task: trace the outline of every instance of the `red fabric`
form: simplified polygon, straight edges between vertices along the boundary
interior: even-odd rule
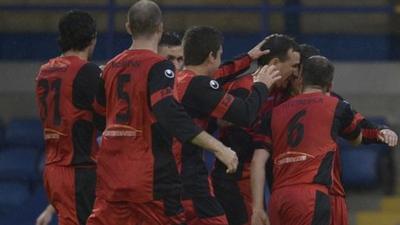
[[[107,130],[111,130],[115,131],[115,127],[125,126],[119,131],[131,130],[135,131],[135,137],[129,136],[103,137],[102,142],[101,149],[98,156],[98,165],[97,170],[98,176],[96,196],[110,201],[129,201],[141,203],[148,202],[153,200],[154,170],[154,158],[152,150],[152,124],[156,122],[155,118],[148,104],[151,100],[148,95],[148,81],[150,69],[157,63],[166,59],[148,50],[126,50],[107,63],[103,71],[103,77],[107,97],[106,116]],[[130,97],[131,106],[130,111],[132,118],[122,125],[116,121],[117,114],[128,110],[128,102],[120,99],[118,95],[118,91],[116,83],[120,74],[131,74],[129,82],[124,83],[123,87],[126,92],[132,93]]]
[[[313,220],[315,206],[316,200],[316,192],[319,191],[327,194],[327,188],[319,185],[295,185],[293,186],[285,187],[272,192],[270,200],[268,209],[268,213],[271,225],[311,225]]]
[[[180,102],[181,102],[191,81],[192,79],[195,75],[193,71],[187,70],[182,70],[184,71],[179,71],[176,75],[173,93],[174,91],[174,97]]]
[[[223,117],[227,111],[228,111],[234,100],[234,97],[228,93],[224,95],[224,96],[218,104],[211,114],[212,117],[219,118],[223,118]]]
[[[113,202],[109,202],[105,200],[100,198],[96,198],[94,209],[88,220],[87,225],[139,225],[137,224],[146,225],[182,225],[185,221],[185,217],[183,211],[177,215],[173,216],[168,216],[165,214],[165,210],[163,202],[159,201],[152,201],[144,203]]]
[[[161,90],[160,90],[155,93],[152,94],[151,99],[151,105],[153,106],[166,97],[170,96],[174,93],[172,93],[172,89],[170,88],[166,88]]]
[[[345,196],[345,192],[341,179],[341,172],[340,153],[340,149],[339,149],[335,152],[335,156],[333,168],[333,183],[331,188],[329,191],[330,194],[344,197]]]
[[[79,120],[83,120],[92,121],[92,114],[90,111],[78,109],[73,105],[72,94],[73,82],[82,66],[88,63],[88,62],[72,55],[67,57],[59,57],[50,59],[48,63],[42,65],[36,79],[36,99],[45,132],[44,136],[46,141],[45,147],[46,155],[46,164],[53,164],[65,166],[71,165],[74,153],[73,149],[72,132],[72,127],[75,122]],[[54,119],[56,103],[56,98],[59,98],[59,107],[61,119],[60,124],[54,124]],[[98,146],[94,137],[92,143],[91,157],[94,161],[98,150]],[[48,87],[46,88],[40,85],[41,80],[46,80]],[[56,96],[57,92],[54,87],[57,82],[60,84],[58,96]],[[45,107],[43,103],[43,100],[47,103]]]
[[[192,200],[185,200],[182,202],[185,210],[185,216],[187,221],[186,225],[228,225],[228,222],[226,217],[225,214],[220,216],[204,218],[202,218],[198,216],[194,207],[193,202]]]
[[[250,92],[252,88],[253,82],[253,76],[250,74],[249,74],[235,80],[231,82],[226,83],[223,87],[226,92],[230,92],[235,90],[238,89],[245,89],[249,91]]]
[[[224,78],[236,73],[249,67],[250,67],[251,62],[252,60],[249,55],[246,55],[242,57],[235,60],[231,63],[221,65],[221,66],[213,75],[213,79],[217,79]]]
[[[349,224],[348,217],[348,213],[345,197],[336,195],[332,195],[334,196],[331,196],[331,205],[332,213],[331,211],[332,218],[331,225],[347,225]]]
[[[44,170],[44,185],[50,204],[56,209],[58,218],[59,224],[63,224],[80,225],[77,215],[76,210],[75,187],[75,168],[71,167],[58,166],[54,165],[47,165]]]
[[[297,184],[306,184],[314,183],[314,179],[318,172],[322,161],[327,154],[332,151],[335,152],[337,148],[337,143],[332,138],[331,133],[333,124],[332,123],[334,117],[338,99],[324,95],[321,93],[313,93],[311,94],[305,94],[297,96],[274,108],[271,121],[273,148],[272,157],[274,164],[273,174],[274,178],[273,189],[285,186]],[[303,133],[294,133],[302,136],[301,140],[298,145],[291,147],[289,144],[289,133],[290,127],[297,127],[303,125]],[[303,116],[299,117],[297,121],[288,124],[300,112],[304,112]]]

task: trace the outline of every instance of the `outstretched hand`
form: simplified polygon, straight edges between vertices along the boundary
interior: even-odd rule
[[[397,134],[393,131],[389,129],[382,129],[381,131],[380,129],[378,136],[379,140],[385,143],[389,146],[391,147],[395,147],[398,143],[398,138]]]
[[[267,54],[271,51],[269,49],[263,50],[261,50],[262,45],[265,43],[266,39],[264,39],[248,52],[248,54],[252,60],[256,60],[262,56]]]

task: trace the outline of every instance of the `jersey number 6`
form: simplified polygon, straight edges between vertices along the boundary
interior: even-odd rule
[[[304,136],[304,125],[298,121],[305,116],[306,112],[306,110],[301,110],[293,116],[289,122],[288,126],[287,141],[289,146],[293,148],[299,145],[302,140]]]

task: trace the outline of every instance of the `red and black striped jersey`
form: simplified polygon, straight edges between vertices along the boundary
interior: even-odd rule
[[[256,132],[260,136],[256,136],[256,148],[272,149],[273,173],[273,189],[279,188],[290,185],[301,184],[321,184],[331,187],[332,183],[333,163],[338,146],[337,139],[340,136],[350,140],[355,138],[359,135],[361,131],[353,112],[349,104],[334,97],[327,96],[322,93],[310,93],[296,96],[276,107],[271,111],[265,114],[262,124]]]
[[[126,50],[107,63],[104,69],[98,99],[98,110],[105,112],[106,124],[98,160],[98,184],[96,194],[109,201],[147,202],[156,199],[161,199],[169,195],[177,196],[181,194],[181,182],[172,149],[172,137],[178,138],[182,143],[186,143],[203,131],[197,126],[173,97],[173,90],[175,71],[173,64],[150,50]]]
[[[62,56],[49,60],[47,64],[42,65],[36,79],[36,99],[44,129],[45,146],[46,154],[46,164],[54,164],[64,166],[80,166],[95,165],[95,158],[97,153],[98,147],[96,140],[96,124],[100,130],[104,122],[94,111],[92,106],[96,94],[98,81],[100,77],[100,70],[98,66],[76,56]]]
[[[223,119],[230,122],[238,124],[240,126],[249,126],[257,116],[258,111],[261,106],[262,102],[266,99],[268,91],[267,86],[261,83],[256,83],[252,85],[252,90],[250,95],[247,99],[236,98],[228,93],[224,92],[219,82],[205,75],[198,75],[193,72],[188,70],[178,72],[174,94],[180,103],[181,102],[185,109],[198,125],[206,128],[209,120],[211,117]],[[182,177],[184,185],[184,197],[188,198],[197,196],[210,195],[208,176],[208,172],[204,164],[202,157],[202,149],[194,145],[187,143],[182,146],[176,145],[177,148],[182,147]]]

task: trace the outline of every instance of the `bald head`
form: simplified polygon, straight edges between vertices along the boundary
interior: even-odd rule
[[[304,87],[309,86],[318,86],[324,89],[330,87],[333,81],[334,67],[330,61],[326,58],[322,56],[316,55],[318,56],[312,56],[305,60],[303,68],[303,83]]]
[[[155,2],[148,0],[140,0],[131,6],[128,12],[128,25],[131,33],[133,37],[144,36],[150,36],[159,31],[160,26],[162,23],[162,15],[161,11],[159,7]]]

